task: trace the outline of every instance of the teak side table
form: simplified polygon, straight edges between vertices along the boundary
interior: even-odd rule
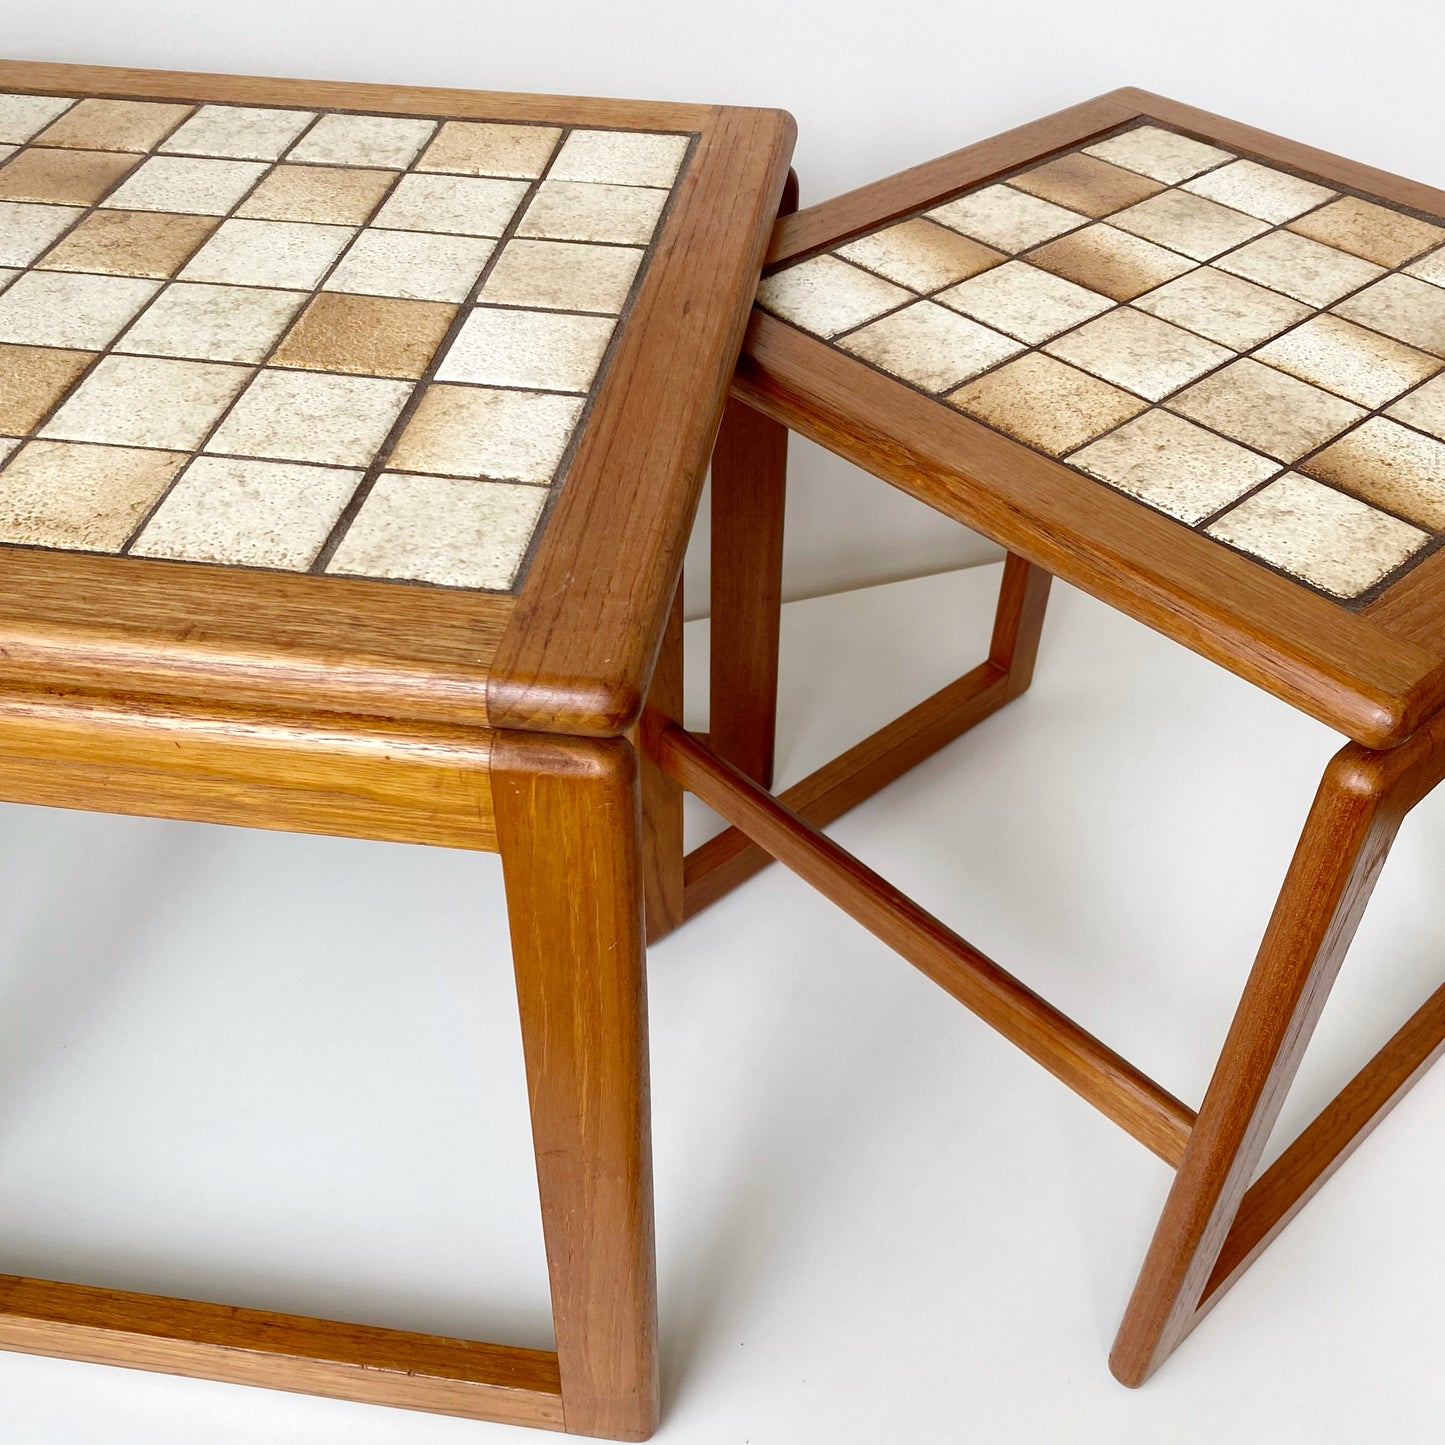
[[[650,1435],[658,1410],[643,926],[661,933],[681,916],[681,791],[634,750],[648,685],[670,714],[680,680],[680,615],[674,606],[687,534],[787,172],[794,125],[783,112],[0,63],[0,794],[5,800],[500,851],[505,872],[556,1334],[555,1354],[20,1278],[0,1276],[0,1347],[629,1439]]]
[[[1177,1170],[1110,1359],[1125,1385],[1145,1381],[1445,1047],[1445,988],[1438,990],[1258,1180],[1259,1159],[1398,827],[1445,770],[1445,194],[1140,91],[1120,90],[780,220],[714,459],[712,696],[729,700],[705,739],[672,724],[660,737],[664,768],[733,825],[688,859],[689,914],[776,859],[785,863]],[[1052,574],[1059,576],[1330,725],[1350,740],[1328,765],[1210,1083],[1196,1112],[821,834],[818,829],[1028,688]],[[779,797],[769,794],[787,430],[803,434],[1008,550],[991,651],[979,667]]]

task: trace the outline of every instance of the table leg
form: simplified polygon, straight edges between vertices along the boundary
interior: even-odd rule
[[[671,722],[681,722],[684,703],[683,640],[683,587],[679,581],[641,720],[631,736],[639,757],[642,815],[642,860],[647,944],[654,944],[684,921],[684,890],[683,789],[657,765],[661,731]]]

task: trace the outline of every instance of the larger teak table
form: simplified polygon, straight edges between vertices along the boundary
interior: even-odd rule
[[[782,112],[0,63],[0,795],[9,800],[501,851],[506,879],[555,1323],[555,1354],[17,1278],[0,1277],[0,1346],[631,1439],[651,1433],[658,1407],[643,958],[644,928],[659,934],[680,916],[680,794],[632,746],[659,653],[655,695],[670,708],[678,677],[674,602],[685,540],[787,169],[794,127]]]

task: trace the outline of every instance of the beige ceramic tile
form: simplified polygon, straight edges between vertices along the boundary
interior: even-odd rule
[[[1393,572],[1429,540],[1428,534],[1364,503],[1297,473],[1287,473],[1210,525],[1207,532],[1335,596],[1349,598],[1359,595]]]
[[[516,232],[522,237],[644,245],[651,240],[669,193],[656,189],[548,180],[541,183]]]
[[[445,121],[415,168],[420,171],[533,179],[542,175],[561,135],[556,127],[483,122]]]
[[[591,387],[616,323],[610,317],[478,307],[470,313],[436,373],[438,380],[534,390],[584,392]]]
[[[25,435],[38,426],[95,358],[93,352],[0,344],[0,434]]]
[[[219,283],[308,290],[317,285],[357,231],[351,227],[304,223],[232,219],[224,221],[181,272],[181,279]]]
[[[1092,156],[1075,151],[1008,180],[1011,186],[1094,218],[1099,218],[1143,200],[1163,189],[1160,183]]]
[[[1209,260],[1267,230],[1267,223],[1183,190],[1168,190],[1110,217],[1111,225],[1198,260]]]
[[[376,455],[412,390],[410,382],[267,368],[257,374],[205,447],[211,453],[358,467],[366,467]]]
[[[272,170],[237,209],[236,215],[241,218],[348,225],[365,225],[397,178],[394,172],[375,169],[281,165]]]
[[[1187,524],[1197,524],[1279,471],[1279,464],[1170,413],[1152,409],[1071,455],[1069,463]]]
[[[21,444],[19,438],[0,436],[0,467]]]
[[[519,180],[412,174],[403,176],[372,222],[380,228],[495,237],[501,236],[528,190],[527,182]]]
[[[1437,377],[1398,401],[1388,408],[1388,415],[1441,439],[1445,439],[1445,377]]]
[[[174,156],[151,156],[102,203],[108,208],[177,212],[185,214],[224,215],[236,205],[268,168],[260,162]]]
[[[1322,314],[1287,332],[1256,352],[1257,358],[1286,372],[1369,407],[1379,407],[1438,371],[1445,362],[1332,315]]]
[[[1120,307],[1051,342],[1045,349],[1051,354],[1097,376],[1156,402],[1233,357],[1235,353],[1150,315],[1125,307]]]
[[[1273,224],[1283,223],[1329,200],[1336,192],[1291,174],[1248,160],[1238,160],[1184,183],[1183,189]]]
[[[1194,268],[1194,262],[1172,251],[1105,224],[1096,224],[1047,244],[1029,255],[1029,262],[1084,287],[1119,301],[1128,301]]]
[[[486,303],[548,309],[621,313],[645,252],[639,248],[515,239],[507,243],[483,286],[479,299]]]
[[[1016,254],[1084,224],[1087,219],[1084,215],[1003,184],[996,184],[968,194],[928,211],[927,217],[947,227],[1004,252]]]
[[[980,273],[1004,260],[1003,254],[924,218],[916,217],[887,227],[837,248],[837,254],[894,282],[920,292],[929,292]]]
[[[1231,158],[1229,152],[1159,127],[1144,125],[1084,148],[1086,153],[1171,185],[1186,180]]]
[[[1301,470],[1435,531],[1445,529],[1445,443],[1381,417],[1372,417],[1301,466]]]
[[[141,316],[114,344],[117,353],[219,361],[260,363],[280,337],[305,298],[297,292],[180,282],[167,286]]]
[[[1171,409],[1284,462],[1292,462],[1321,445],[1366,414],[1360,407],[1251,359],[1244,358],[1197,383],[1167,403]]]
[[[1144,401],[1052,358],[1032,352],[962,387],[947,398],[952,405],[1039,450],[1056,456],[1066,453],[1146,409]]]
[[[163,153],[182,153],[201,156],[253,160],[277,160],[314,118],[314,112],[212,104],[203,106],[158,148]]]
[[[1339,315],[1420,349],[1445,357],[1445,290],[1409,276],[1390,275],[1333,308]]]
[[[98,349],[107,345],[158,290],[158,282],[144,279],[32,271],[18,279],[0,295],[0,341],[63,348]]]
[[[206,362],[114,355],[103,358],[39,433],[48,438],[147,448],[187,450],[197,447],[252,373],[246,367]]]
[[[28,266],[84,214],[82,209],[74,207],[26,203],[0,202],[0,265],[19,267]]]
[[[428,388],[389,459],[396,469],[468,477],[484,477],[538,484],[551,483],[583,410],[582,397],[497,390],[471,386],[433,385]]]
[[[0,142],[19,144],[28,141],[75,103],[71,98],[39,95],[0,94]]]
[[[1387,267],[1394,267],[1445,241],[1445,229],[1397,211],[1351,196],[1344,196],[1327,206],[1290,223],[1289,230]]]
[[[1107,297],[1024,262],[1011,261],[942,292],[937,299],[949,307],[1023,341],[1034,345],[1111,308],[1114,303]]]
[[[955,387],[1023,349],[1020,343],[931,301],[921,300],[849,334],[839,344],[848,351],[932,394]]]
[[[1215,263],[1218,267],[1316,307],[1326,306],[1383,274],[1377,265],[1288,231],[1276,231],[1222,257]]]
[[[403,169],[413,161],[435,132],[437,122],[420,118],[365,115],[328,114],[323,116],[289,153],[287,159],[294,162]]]
[[[0,161],[7,159],[14,154],[17,148],[16,146],[5,144],[0,144]]]
[[[419,378],[431,361],[458,311],[453,304],[323,292],[311,302],[275,353],[270,365],[401,378]]]
[[[551,179],[670,188],[673,184],[687,152],[689,136],[639,132],[575,130],[569,134],[548,173]]]
[[[361,470],[277,462],[197,456],[166,496],[130,550],[131,555],[299,571],[305,570],[318,554],[362,478]]]
[[[2,290],[21,273],[17,268],[0,267],[0,290]]]
[[[167,279],[175,274],[219,225],[217,218],[166,213],[96,210],[86,217],[41,259],[40,266],[45,270],[73,271]]]
[[[1312,314],[1311,308],[1286,296],[1211,267],[1200,267],[1135,300],[1133,304],[1139,309],[1183,327],[1216,342],[1240,351],[1252,348]]]
[[[37,144],[89,150],[149,151],[190,114],[193,108],[187,105],[89,98],[81,100],[35,137]]]
[[[1409,274],[1445,288],[1445,246],[1422,257],[1405,268]]]
[[[873,319],[911,300],[911,293],[833,256],[823,254],[779,271],[761,281],[757,301],[768,311],[815,335],[829,338]]]
[[[0,541],[55,548],[117,552],[178,470],[185,457],[173,452],[34,440],[19,450],[0,474]]]
[[[495,247],[494,240],[480,238],[366,230],[360,234],[325,283],[325,290],[457,303],[465,300]]]
[[[140,162],[138,157],[121,153],[31,148],[20,153],[0,171],[0,199],[88,206],[97,202],[126,174]]]

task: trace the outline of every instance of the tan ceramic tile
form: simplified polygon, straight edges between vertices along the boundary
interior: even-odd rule
[[[1169,190],[1111,216],[1111,225],[1198,260],[1209,260],[1267,230],[1267,223],[1186,191]]]
[[[251,374],[247,367],[208,362],[114,355],[103,358],[39,432],[45,438],[159,449],[193,449],[198,446]]]
[[[1145,402],[1094,377],[1047,356],[1032,352],[962,387],[947,398],[952,405],[1035,448],[1054,455],[1065,454],[1145,409]]]
[[[39,95],[0,94],[0,141],[15,144],[24,143],[47,126],[75,103],[71,98]]]
[[[1167,403],[1170,409],[1289,464],[1319,446],[1366,414],[1360,407],[1246,357],[1202,380]]]
[[[1434,283],[1445,288],[1445,246],[1422,257],[1405,268],[1409,275]]]
[[[314,118],[314,112],[211,104],[203,106],[158,148],[163,153],[182,153],[201,156],[276,161]]]
[[[81,100],[34,138],[39,144],[89,150],[150,151],[194,109],[189,105],[88,98]]]
[[[1233,352],[1161,320],[1128,307],[1120,307],[1055,340],[1045,348],[1051,355],[1155,402],[1235,356]]]
[[[937,299],[945,305],[1024,342],[1036,344],[1112,308],[1113,302],[1107,297],[1024,262],[1011,261],[942,292]]]
[[[1023,349],[1020,343],[931,301],[921,300],[851,333],[838,343],[844,349],[932,394],[953,388]]]
[[[1360,501],[1294,472],[1285,474],[1210,525],[1207,532],[1333,595],[1345,598],[1359,596],[1404,563],[1429,540],[1428,534]]]
[[[87,207],[98,201],[139,162],[138,157],[121,153],[54,149],[28,148],[0,169],[0,199],[60,203]]]
[[[830,337],[874,319],[910,300],[912,293],[830,255],[820,255],[765,277],[758,290],[758,302],[768,311],[815,335]]]
[[[288,160],[295,162],[404,169],[413,161],[435,132],[437,122],[420,118],[367,115],[326,114],[322,117],[288,154]]]
[[[1445,229],[1353,196],[1344,196],[1327,206],[1290,223],[1289,230],[1386,267],[1394,267],[1445,241]]]
[[[582,412],[582,397],[497,390],[471,386],[433,385],[428,388],[389,459],[395,469],[477,478],[484,477],[538,484],[551,482]]]
[[[1211,267],[1200,267],[1136,299],[1133,306],[1235,350],[1248,350],[1312,314],[1311,308],[1286,296]]]
[[[419,171],[534,179],[542,175],[561,135],[561,130],[555,127],[484,122],[446,121],[415,167]]]
[[[673,185],[686,154],[689,136],[638,132],[575,130],[569,134],[548,173],[551,179],[668,188]]]
[[[652,238],[669,193],[656,189],[548,180],[541,183],[516,232],[522,237],[646,245]]]
[[[371,223],[380,228],[495,237],[503,233],[528,190],[527,182],[519,180],[412,174],[403,176]]]
[[[1445,290],[1409,276],[1391,275],[1340,303],[1333,309],[1341,316],[1413,346],[1445,357]]]
[[[367,223],[396,179],[395,173],[387,170],[293,165],[281,165],[272,170],[235,211],[240,218],[347,225],[362,225]]]
[[[0,474],[0,541],[54,548],[117,552],[178,470],[185,457],[173,452],[34,440],[20,449]]]
[[[368,466],[380,448],[413,388],[409,382],[268,368],[259,371],[204,448],[211,453],[358,467]]]
[[[929,292],[978,274],[1004,260],[1003,254],[924,218],[916,217],[892,225],[837,248],[836,254],[894,282],[919,292]]]
[[[158,282],[143,279],[32,271],[18,279],[0,295],[0,341],[64,348],[98,349],[107,345],[151,298],[158,289]]]
[[[951,229],[1004,252],[1016,254],[1084,224],[1087,219],[1084,215],[1003,184],[995,184],[958,198],[925,213],[929,218]]]
[[[510,483],[386,472],[379,478],[328,566],[327,572],[418,581],[454,587],[507,590],[513,583],[547,499],[546,489]]]
[[[1077,152],[1062,156],[1008,180],[1011,186],[1096,219],[1141,201],[1163,189],[1160,183],[1092,156]]]
[[[270,364],[275,366],[403,378],[419,378],[432,360],[458,310],[451,304],[322,292],[307,307],[275,353]]]
[[[1162,410],[1150,410],[1071,455],[1069,463],[1191,526],[1204,520],[1277,472],[1280,464]]]
[[[304,223],[232,219],[224,221],[180,273],[183,280],[308,290],[317,285],[356,233],[351,227]]]
[[[476,307],[468,317],[435,374],[440,382],[461,382],[544,391],[586,392],[591,386],[615,327],[613,318],[567,313]]]
[[[1300,469],[1430,529],[1445,530],[1445,443],[1381,417],[1374,416],[1302,465]]]
[[[95,359],[94,352],[0,344],[0,434],[25,435],[36,427]]]
[[[1154,126],[1145,125],[1086,147],[1086,153],[1171,185],[1186,180],[1231,158],[1229,153],[1218,148]]]
[[[1030,254],[1028,261],[1087,289],[1126,302],[1194,268],[1193,262],[1176,253],[1106,224],[1096,224],[1047,244]]]
[[[325,290],[420,300],[460,302],[466,299],[496,245],[493,239],[368,230],[361,232],[324,284]]]
[[[78,220],[85,213],[80,208],[64,206],[28,203],[0,202],[0,265],[21,267],[29,265]]]
[[[298,571],[306,570],[318,554],[362,478],[361,470],[287,463],[202,456],[194,459],[157,509],[129,551],[133,555]]]
[[[42,269],[145,277],[165,279],[173,276],[220,224],[216,218],[165,213],[96,210],[86,217],[38,262]]]
[[[1383,274],[1377,265],[1288,231],[1276,231],[1222,257],[1215,263],[1219,268],[1316,307],[1326,306]]]
[[[245,287],[179,282],[165,287],[143,314],[115,343],[114,350],[119,353],[218,361],[261,363],[285,329],[305,298],[296,292]]]
[[[1445,375],[1434,379],[1401,399],[1387,409],[1388,415],[1441,439],[1445,439]]]
[[[1319,315],[1261,348],[1255,355],[1272,366],[1368,407],[1380,407],[1440,369],[1443,361],[1332,315]]]
[[[485,303],[549,309],[621,313],[644,255],[640,248],[515,239],[507,243],[483,286],[479,299]]]
[[[1248,160],[1238,160],[1184,183],[1183,189],[1273,224],[1283,223],[1329,200],[1336,192],[1291,174]]]
[[[151,156],[102,203],[108,208],[177,212],[185,214],[225,215],[242,199],[268,167],[260,162],[174,156]]]

